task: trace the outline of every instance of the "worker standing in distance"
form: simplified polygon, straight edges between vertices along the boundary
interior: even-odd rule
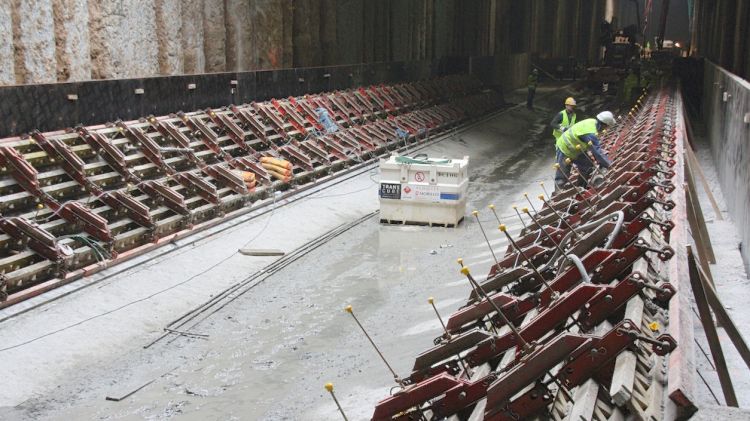
[[[565,109],[556,114],[550,124],[553,130],[553,135],[556,141],[557,141],[562,134],[564,132],[571,126],[576,123],[577,116],[575,111],[576,105],[575,98],[569,97],[564,101]]]
[[[536,89],[538,84],[538,69],[534,68],[528,78],[527,84],[528,88],[527,102],[526,106],[528,110],[533,110],[533,102],[535,94]]]
[[[556,172],[555,179],[556,189],[563,188],[570,173],[570,166],[565,160],[570,159],[577,167],[580,174],[578,185],[585,188],[594,169],[591,159],[585,155],[590,147],[596,160],[602,168],[606,169],[611,166],[611,162],[601,148],[597,135],[604,128],[613,126],[615,122],[613,114],[609,111],[602,111],[594,118],[585,119],[574,124],[559,137],[556,142],[556,161],[559,167]]]

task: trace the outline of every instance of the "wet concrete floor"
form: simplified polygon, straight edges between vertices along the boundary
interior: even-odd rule
[[[343,307],[349,304],[398,374],[408,375],[415,356],[432,345],[432,339],[440,334],[440,325],[426,299],[431,296],[444,317],[456,310],[467,298],[470,288],[458,271],[456,258],[462,257],[476,275],[485,274],[493,259],[476,222],[470,217],[456,228],[381,225],[375,215],[290,264],[196,325],[187,325],[190,332],[208,337],[170,337],[145,350],[143,346],[160,335],[165,324],[204,300],[206,287],[216,293],[238,281],[255,268],[272,263],[274,258],[226,257],[216,249],[236,250],[240,246],[291,249],[302,238],[315,238],[315,228],[325,231],[377,210],[377,171],[371,171],[314,195],[287,209],[282,207],[254,222],[249,232],[241,227],[129,272],[94,289],[89,288],[0,325],[0,342],[12,345],[44,333],[59,324],[65,330],[0,353],[17,388],[0,392],[0,419],[63,419],[330,420],[341,419],[323,384],[333,381],[336,393],[350,420],[368,419],[376,402],[396,383]],[[568,92],[540,90],[536,112],[519,106],[454,137],[421,150],[433,157],[471,157],[468,212],[477,208],[495,251],[502,254],[506,246],[486,205],[495,204],[505,223],[517,230],[521,223],[511,215],[511,204],[522,204],[524,191],[534,198],[541,192],[539,181],[552,188],[553,140],[546,125]],[[172,279],[176,289],[149,298],[149,290],[164,279]],[[181,283],[183,278],[218,262],[222,263],[195,281]],[[86,298],[102,308],[95,311],[114,311],[92,321]],[[119,310],[117,299],[140,302]],[[121,398],[138,391],[118,402],[104,400],[106,396]],[[83,319],[80,326],[69,325]]]

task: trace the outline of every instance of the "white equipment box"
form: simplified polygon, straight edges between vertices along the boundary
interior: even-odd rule
[[[459,159],[414,158],[403,156],[393,155],[386,159],[380,159],[380,221],[389,223],[438,225],[455,227],[464,217],[466,209],[466,197],[468,186],[468,170],[469,156]]]

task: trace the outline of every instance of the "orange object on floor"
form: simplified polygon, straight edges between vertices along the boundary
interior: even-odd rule
[[[280,174],[282,174],[286,176],[291,176],[292,174],[292,170],[288,168],[280,167],[272,164],[266,163],[262,163],[264,164],[261,164],[264,168],[270,171],[274,171]]]
[[[271,157],[261,157],[259,161],[263,164],[270,164],[283,168],[290,169],[290,171],[293,167],[291,163],[291,162],[284,160]]]

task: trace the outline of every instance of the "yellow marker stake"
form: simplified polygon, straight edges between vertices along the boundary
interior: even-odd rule
[[[544,235],[548,238],[561,254],[563,256],[567,255],[565,252],[560,246],[550,235],[538,221],[536,218],[529,213],[527,208],[524,208],[524,212],[527,213],[532,220],[537,226]],[[543,196],[540,196],[542,200],[544,200]]]
[[[545,200],[544,196],[540,195],[539,197],[543,203],[547,205],[559,220],[569,229],[570,229],[573,234],[577,236],[579,234],[575,230],[564,218],[550,203]],[[532,220],[541,228],[541,226],[532,216]],[[543,229],[541,230],[546,233]]]
[[[514,204],[513,203],[512,208],[515,212],[517,215],[520,221],[521,221],[525,230],[527,227],[521,215],[518,210],[518,207]],[[500,223],[499,217],[498,219],[497,217],[498,223]]]
[[[39,202],[36,206],[37,211],[36,212],[34,216],[34,218],[37,218],[39,213],[43,208],[44,210],[44,204],[40,203]]]
[[[505,325],[509,327],[515,336],[522,348],[523,352],[530,350],[530,346],[526,340],[521,336],[518,330],[508,319],[503,312],[494,301],[493,301],[482,287],[472,276],[468,267],[465,266],[461,268],[461,273],[465,275],[469,281],[470,284],[479,298],[487,300],[501,318]],[[501,228],[505,226],[501,224]]]
[[[498,261],[491,244],[482,225],[480,220],[478,216],[479,212],[475,209],[471,214],[475,217],[481,231],[488,247],[494,260],[497,266],[498,262]]]
[[[537,209],[534,206],[531,200],[529,199],[528,194],[524,193],[524,197],[527,202],[530,206],[532,210],[533,210],[535,214],[539,214],[538,213]]]
[[[500,231],[502,231],[512,246],[525,261],[528,265],[534,272],[539,279],[545,286],[545,287],[550,288],[549,285],[541,274],[531,260],[526,254],[518,245],[507,231],[506,225],[502,224],[499,227]]]
[[[448,341],[452,340],[452,336],[449,332],[445,324],[434,303],[434,298],[429,296],[428,301],[429,305],[430,304],[434,311],[444,331],[444,338]],[[457,361],[459,362],[463,369],[469,379],[471,379],[471,372],[467,366],[466,366],[461,358],[460,353],[456,355]]]
[[[541,182],[539,183],[541,187],[544,192],[544,193],[547,197],[551,197],[548,192],[547,192],[545,187],[544,182]]]
[[[349,421],[345,414],[341,406],[334,393],[333,389],[333,384],[331,383],[326,383],[324,387],[331,395],[339,410],[342,415],[342,416],[345,421]]]

